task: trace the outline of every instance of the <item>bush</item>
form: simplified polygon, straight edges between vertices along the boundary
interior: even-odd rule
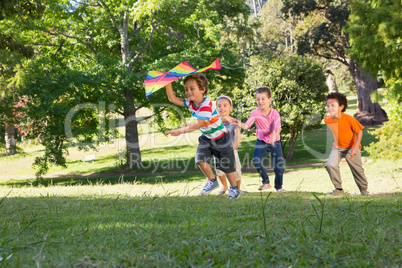
[[[397,121],[390,121],[385,123],[382,127],[368,133],[376,135],[379,139],[379,141],[370,143],[370,145],[365,147],[365,150],[370,153],[371,157],[374,159],[382,158],[387,159],[402,159],[402,124]]]

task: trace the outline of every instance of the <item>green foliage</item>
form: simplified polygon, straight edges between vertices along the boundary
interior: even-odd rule
[[[332,59],[340,61],[346,64],[345,56],[348,45],[348,40],[342,29],[345,25],[348,19],[350,12],[348,0],[337,1],[333,0],[312,0],[308,1],[300,0],[284,0],[282,11],[287,18],[290,14],[293,16],[304,18],[309,22],[307,23],[301,22],[298,26],[299,30],[295,32],[297,43],[297,53],[301,55],[316,55],[328,59]]]
[[[369,152],[371,157],[375,159],[381,158],[388,159],[402,159],[402,124],[397,121],[388,121],[390,122],[385,122],[383,126],[369,133],[376,135],[379,139],[379,141],[375,143],[372,143],[367,147],[364,148]]]
[[[386,96],[388,100],[387,106],[389,111],[389,116],[390,120],[397,121],[401,124],[402,124],[402,77],[396,78],[397,77],[393,77],[386,80]]]
[[[401,107],[402,101],[402,51],[400,47],[402,39],[402,16],[400,11],[402,7],[401,1],[397,0],[377,1],[378,0],[362,1],[358,0],[352,2],[350,20],[345,30],[349,33],[352,46],[349,52],[363,67],[367,69],[373,74],[381,73],[385,78],[385,93],[388,100],[387,104],[390,122],[385,123],[381,128],[373,132],[380,140],[376,143],[372,143],[367,149],[370,153],[372,157],[377,158],[397,159],[402,157],[402,111]]]
[[[139,120],[131,120],[139,108],[144,107],[153,108],[156,114],[163,110],[168,102],[163,90],[146,99],[143,84],[147,70],[167,70],[187,59],[193,66],[206,66],[218,57],[229,66],[237,66],[240,60],[231,53],[230,49],[219,44],[220,33],[225,30],[226,19],[242,13],[248,14],[247,6],[241,0],[197,1],[193,0],[181,1],[164,0],[152,1],[135,0],[129,1],[110,0],[104,1],[87,1],[49,0],[42,4],[43,18],[41,23],[29,23],[16,17],[11,18],[5,29],[10,31],[14,24],[21,25],[24,35],[35,43],[35,57],[27,62],[24,93],[32,103],[25,110],[29,122],[26,126],[34,124],[36,128],[30,127],[30,134],[41,132],[47,146],[59,145],[44,151],[47,155],[38,159],[46,165],[48,161],[63,165],[65,152],[62,145],[66,140],[64,125],[66,115],[77,105],[105,103],[107,113],[123,115],[129,124],[126,144],[136,144],[139,135],[135,130]],[[102,127],[96,123],[96,113],[82,109],[74,118],[77,128],[73,130],[74,138],[86,144],[94,141],[95,130]],[[241,84],[244,76],[241,70],[233,71],[223,70],[218,74],[210,73],[208,78],[213,82],[211,89],[231,89],[233,84]],[[126,148],[129,153],[141,153],[136,145]],[[102,133],[107,140],[108,133]]]
[[[10,0],[6,1],[0,1],[0,50],[7,50],[11,52],[18,53],[26,57],[32,57],[34,53],[33,47],[29,43],[29,38],[20,34],[21,33],[20,29],[24,28],[19,22],[31,23],[32,21],[41,17],[43,10],[43,6],[40,1],[32,0]]]
[[[68,152],[66,146],[66,142],[78,144],[80,148],[86,150],[90,148],[94,149],[94,142],[108,142],[110,131],[108,127],[109,121],[105,119],[102,131],[103,136],[99,135],[101,128],[101,113],[104,116],[110,112],[108,97],[96,96],[104,90],[102,86],[105,76],[95,70],[81,71],[73,68],[79,68],[78,59],[76,65],[72,65],[68,58],[57,54],[49,58],[45,57],[39,58],[34,61],[27,61],[24,68],[20,68],[16,76],[21,91],[25,97],[26,105],[20,108],[20,126],[26,130],[27,138],[38,138],[45,147],[44,155],[36,158],[34,164],[38,169],[36,175],[41,176],[47,172],[50,164],[54,164],[66,167],[66,161],[65,156]],[[48,65],[44,69],[42,65]]]
[[[246,86],[245,89],[237,89],[234,93],[237,101],[235,114],[239,115],[242,121],[246,120],[250,114],[255,108],[255,90],[261,86],[265,86],[271,89],[273,101],[270,105],[280,113],[282,126],[281,135],[284,151],[287,142],[289,141],[289,148],[286,155],[287,160],[291,159],[298,135],[302,129],[306,130],[319,127],[322,119],[325,113],[325,95],[328,90],[325,82],[325,78],[321,67],[305,57],[299,56],[293,56],[286,58],[270,58],[263,56],[254,56],[251,61],[252,67],[247,70]]]
[[[285,20],[285,16],[282,11],[283,5],[283,1],[279,0],[271,0],[266,3],[263,7],[261,16],[257,17],[261,25],[258,29],[261,37],[259,45],[262,50],[268,51],[275,52],[275,54],[280,55],[284,53],[292,53],[291,49],[292,47],[291,40],[292,32],[295,26],[295,21],[291,19]]]
[[[348,52],[352,56],[361,64],[363,68],[370,70],[373,75],[383,71],[386,77],[402,77],[402,51],[400,47],[402,39],[402,15],[401,13],[402,5],[400,0],[388,0],[384,1],[372,0],[367,1],[357,0],[352,2],[351,7],[352,12],[350,16],[350,20],[345,30],[349,33],[350,39],[350,43],[352,46]]]

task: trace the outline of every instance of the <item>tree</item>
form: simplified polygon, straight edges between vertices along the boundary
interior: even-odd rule
[[[272,0],[264,5],[262,13],[260,17],[258,18],[262,25],[261,32],[262,50],[267,50],[274,51],[276,55],[287,54],[294,54],[295,50],[293,36],[292,38],[292,33],[295,27],[295,22],[293,18],[289,18],[288,20],[285,20],[285,16],[282,11],[283,4],[281,0]]]
[[[309,1],[293,0],[285,0],[283,10],[284,15],[290,12],[293,16],[304,17],[303,21],[299,23],[295,34],[295,38],[297,42],[297,53],[301,55],[312,55],[338,61],[347,66],[356,86],[357,98],[357,112],[354,116],[365,125],[369,125],[380,124],[388,119],[385,112],[378,103],[373,103],[370,96],[377,91],[377,85],[376,78],[372,76],[357,63],[355,58],[348,56],[347,51],[350,47],[349,35],[344,33],[343,29],[349,19],[350,11],[350,1],[346,0],[341,1],[327,0],[313,0]]]
[[[14,135],[15,125],[18,123],[15,106],[18,106],[18,93],[12,79],[19,65],[24,57],[29,58],[33,56],[33,47],[28,42],[29,39],[24,36],[19,34],[18,27],[16,27],[15,20],[24,21],[31,21],[39,18],[43,11],[41,4],[37,1],[33,0],[25,0],[21,1],[12,0],[0,2],[0,91],[0,122],[5,125],[6,155],[16,154],[16,143]]]
[[[319,127],[326,111],[325,105],[324,105],[327,88],[324,75],[321,67],[305,57],[295,55],[285,58],[271,58],[264,55],[252,56],[251,67],[247,70],[246,85],[245,89],[235,91],[235,99],[241,100],[236,107],[236,111],[244,122],[255,108],[255,92],[258,87],[265,86],[271,89],[273,99],[271,106],[278,111],[281,116],[282,129],[281,132],[281,141],[284,152],[287,145],[287,152],[283,154],[287,160],[291,160],[299,133],[303,129],[307,130]]]
[[[385,77],[387,104],[390,117],[390,122],[386,122],[382,127],[372,132],[379,138],[378,142],[372,143],[366,148],[370,153],[373,158],[384,158],[399,159],[402,155],[402,149],[400,145],[402,140],[401,132],[402,128],[402,53],[401,45],[402,37],[402,19],[401,10],[402,6],[401,1],[395,0],[380,1],[374,0],[367,1],[356,1],[352,2],[350,20],[345,30],[350,34],[350,42],[352,46],[349,52],[363,67],[369,70],[373,74],[380,73]]]
[[[230,56],[230,51],[219,45],[220,31],[225,30],[225,18],[235,17],[240,13],[248,14],[248,7],[241,0],[201,1],[189,0],[185,1],[157,0],[122,1],[118,0],[98,1],[54,1],[46,1],[45,15],[42,22],[32,27],[34,41],[41,56],[30,64],[41,69],[36,76],[30,76],[31,83],[26,93],[38,103],[35,114],[28,109],[31,121],[35,118],[39,125],[41,118],[50,105],[39,105],[43,100],[37,98],[38,92],[49,92],[48,96],[55,98],[52,104],[57,103],[57,97],[54,93],[57,81],[71,85],[70,90],[75,92],[83,90],[83,99],[95,102],[104,101],[105,107],[114,106],[113,112],[124,115],[126,130],[126,149],[127,163],[136,167],[141,167],[141,154],[139,145],[137,124],[143,119],[136,118],[136,111],[143,107],[154,107],[154,112],[157,114],[166,107],[167,99],[163,92],[156,93],[146,100],[143,83],[147,69],[166,70],[186,59],[194,66],[207,66],[217,57],[225,57],[229,66],[237,60]],[[222,70],[221,75],[210,74],[211,79],[221,81],[223,88],[226,82],[232,83],[229,70]],[[60,139],[61,131],[46,133],[49,146],[58,139],[58,144],[63,143],[64,139]],[[53,154],[63,162],[62,146],[57,146],[57,152],[49,147],[49,154]],[[42,125],[49,125],[50,117],[43,117]],[[81,79],[89,79],[83,88],[78,84],[85,81]],[[52,158],[46,157],[38,161],[45,162]],[[60,123],[64,121],[60,118],[52,118]],[[71,79],[74,72],[79,79]],[[50,60],[46,64],[46,56]],[[96,76],[98,81],[92,81]],[[50,84],[49,79],[54,81]]]

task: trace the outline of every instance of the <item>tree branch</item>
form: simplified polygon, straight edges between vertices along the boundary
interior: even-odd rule
[[[338,61],[347,66],[349,66],[349,65],[345,58],[341,57],[334,57],[323,54],[320,54],[316,48],[314,48],[314,51],[317,56],[325,58],[330,60],[334,60]]]
[[[141,25],[142,26],[137,27],[132,33],[128,35],[128,39],[130,39],[135,36],[139,31],[140,33],[140,31],[144,26],[145,22],[144,24],[144,20]]]
[[[77,37],[68,35],[69,34],[60,33],[56,33],[46,30],[42,27],[41,31],[49,34],[55,36],[59,36],[61,35],[67,38],[76,40],[78,42],[82,44],[88,48],[95,54],[99,53],[88,43],[84,41]]]
[[[134,51],[130,53],[130,58],[132,58],[132,62],[136,61],[145,51],[147,49],[151,42],[155,31],[156,29],[159,25],[156,25],[156,28],[152,23],[150,24],[151,30],[151,31],[147,41],[145,45],[135,54],[135,52]],[[152,21],[154,14],[153,12],[151,19],[151,21]]]

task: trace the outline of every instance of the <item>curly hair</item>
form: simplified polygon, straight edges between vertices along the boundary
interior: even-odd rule
[[[269,99],[270,97],[271,99],[271,90],[269,88],[265,87],[260,87],[256,90],[256,94],[266,93]]]
[[[205,75],[200,73],[197,73],[189,75],[184,78],[183,83],[184,84],[188,81],[193,80],[196,82],[200,90],[206,89],[205,90],[203,94],[204,96],[207,94],[208,90],[208,81]]]
[[[328,101],[330,99],[336,99],[338,102],[339,106],[343,106],[342,112],[345,112],[348,106],[347,99],[345,95],[338,92],[335,92],[331,93],[326,96],[326,100]]]

